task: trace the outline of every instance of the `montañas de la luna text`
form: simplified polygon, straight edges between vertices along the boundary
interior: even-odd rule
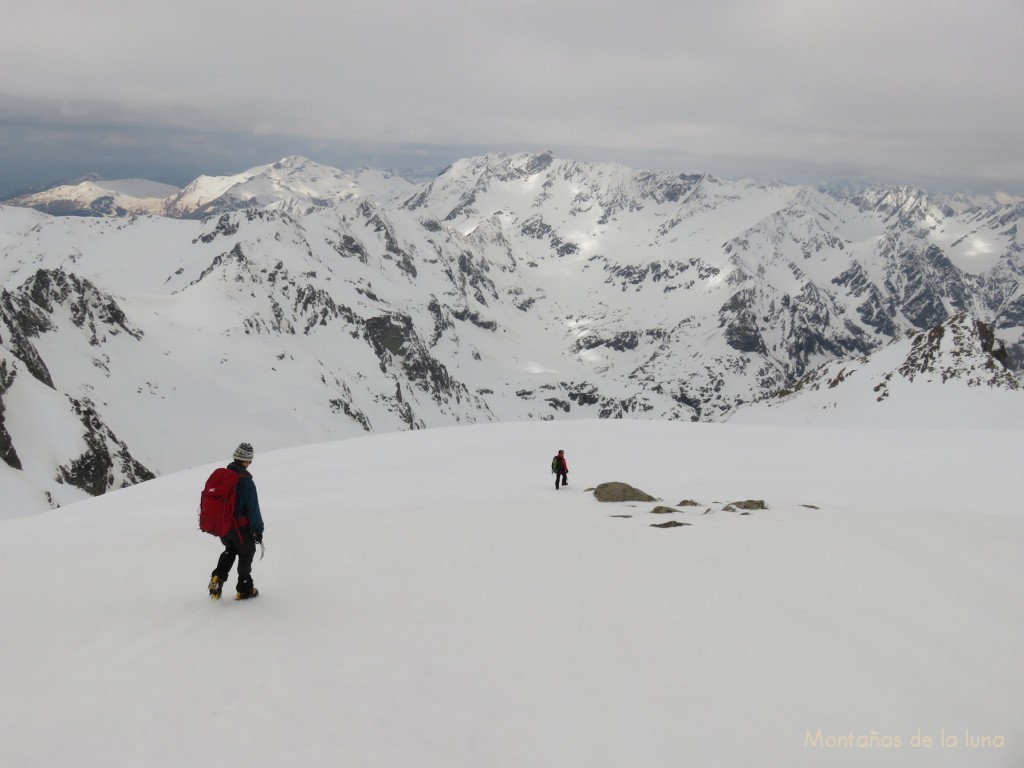
[[[981,734],[966,728],[961,732],[957,732],[940,729],[937,735],[928,734],[919,729],[909,737],[872,730],[866,733],[858,733],[852,730],[845,733],[826,733],[820,728],[815,731],[807,729],[804,735],[804,746],[808,748],[823,749],[899,749],[903,748],[926,749],[1005,749],[1005,737],[1001,735]]]

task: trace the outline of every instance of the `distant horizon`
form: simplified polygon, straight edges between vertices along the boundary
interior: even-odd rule
[[[311,0],[299,8],[256,9],[237,0],[213,4],[183,0],[170,12],[125,0],[109,0],[100,7],[57,0],[52,3],[21,4],[0,32],[0,60],[12,74],[0,84],[0,197],[97,172],[110,179],[139,178],[183,186],[200,175],[231,175],[294,153],[343,170],[371,166],[418,178],[465,157],[492,152],[552,151],[562,158],[594,163],[614,162],[635,169],[811,186],[852,180],[878,186],[906,185],[937,193],[1024,195],[1024,100],[1016,98],[1024,57],[1018,38],[1024,23],[1024,4],[1016,0],[903,0],[837,0],[830,2],[747,0],[731,4],[646,0],[597,7],[574,0],[509,5],[444,0],[422,5],[392,0],[357,5]]]

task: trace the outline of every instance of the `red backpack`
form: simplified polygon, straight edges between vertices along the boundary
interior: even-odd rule
[[[209,476],[201,496],[198,515],[199,521],[199,530],[220,537],[227,535],[230,531],[239,527],[239,521],[235,520],[236,486],[242,475],[228,468],[218,468]]]

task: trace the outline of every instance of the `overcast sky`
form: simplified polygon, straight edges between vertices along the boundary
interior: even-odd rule
[[[35,0],[6,4],[0,40],[0,194],[97,170],[108,178],[143,177],[182,185],[200,174],[233,173],[295,153],[342,168],[366,165],[404,169],[439,169],[454,159],[488,151],[554,150],[557,155],[580,160],[621,162],[632,167],[808,183],[846,178],[918,184],[927,188],[1024,192],[1024,0],[359,0],[175,0]]]

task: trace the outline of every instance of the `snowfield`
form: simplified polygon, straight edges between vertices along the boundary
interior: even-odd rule
[[[380,768],[779,766],[1019,766],[1024,763],[1024,671],[1019,647],[1024,628],[1024,513],[1019,506],[1019,431],[818,428],[644,421],[568,421],[470,426],[377,435],[264,453],[256,443],[255,476],[267,525],[265,558],[253,567],[261,595],[255,602],[209,601],[205,587],[220,544],[196,530],[195,506],[210,464],[52,511],[0,521],[0,673],[1,765],[21,768],[338,765]],[[625,481],[661,499],[655,503],[601,504],[585,489],[606,481]],[[566,449],[571,486],[556,493],[547,466],[556,449]],[[724,511],[727,502],[763,498],[768,510]],[[684,500],[700,503],[662,516],[649,510]],[[669,519],[690,525],[655,529]]]

